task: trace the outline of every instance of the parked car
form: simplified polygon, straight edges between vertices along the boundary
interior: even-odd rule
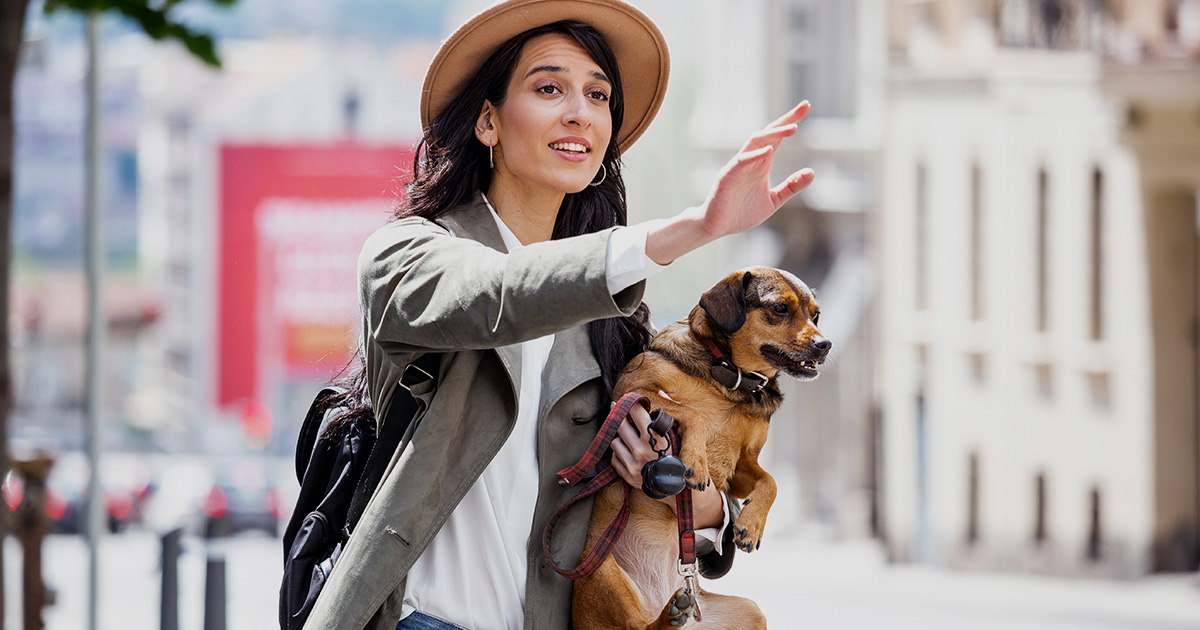
[[[227,466],[217,466],[212,485],[202,502],[201,510],[205,518],[204,534],[209,537],[229,535],[245,531],[260,530],[273,536],[279,533],[281,520],[286,514],[283,498],[275,482],[274,470],[262,460],[245,459],[232,462]]]
[[[58,455],[47,479],[46,502],[43,510],[51,523],[52,533],[79,534],[85,531],[89,475],[89,466],[85,455],[77,452],[66,452]],[[107,527],[110,532],[116,533],[133,524],[141,522],[145,507],[153,492],[149,467],[135,458],[121,458],[105,462],[102,483]],[[10,509],[14,510],[24,501],[24,483],[21,477],[10,472],[5,479],[3,487],[4,498]]]

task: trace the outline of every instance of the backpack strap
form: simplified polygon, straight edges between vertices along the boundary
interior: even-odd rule
[[[431,353],[417,358],[406,367],[394,391],[387,413],[377,433],[377,437],[366,463],[347,514],[345,535],[349,534],[357,524],[410,424],[423,404],[411,391],[421,384],[430,383],[430,389],[436,385],[436,377],[441,354]]]
[[[305,472],[308,468],[318,439],[322,433],[325,425],[324,420],[333,398],[344,391],[334,387],[324,387],[316,396],[312,402],[300,429],[295,456],[295,464],[298,483],[302,485]]]

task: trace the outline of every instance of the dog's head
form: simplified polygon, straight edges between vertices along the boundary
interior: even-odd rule
[[[818,377],[818,367],[828,356],[832,344],[817,328],[820,310],[814,294],[805,283],[791,273],[767,267],[752,267],[731,274],[704,294],[688,321],[696,334],[710,337],[729,348],[732,362],[743,370],[752,370],[773,378],[779,370],[799,379],[810,380]]]

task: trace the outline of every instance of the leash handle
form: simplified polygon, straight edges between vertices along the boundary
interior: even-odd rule
[[[648,397],[632,392],[621,397],[610,411],[596,436],[579,462],[573,466],[560,470],[557,475],[559,486],[572,486],[583,480],[588,473],[597,468],[602,456],[616,436],[619,427],[635,404],[640,404],[649,412],[650,404]]]
[[[594,494],[606,485],[619,477],[609,460],[601,458],[616,435],[617,430],[635,404],[640,404],[649,411],[649,401],[646,396],[632,392],[622,397],[611,409],[600,430],[579,462],[557,473],[558,483],[564,486],[576,485],[595,469],[595,475],[572,497],[552,514],[543,532],[543,552],[548,563],[559,574],[573,580],[589,576],[599,567],[626,526],[630,512],[630,487],[625,483],[622,506],[613,521],[609,524],[592,550],[575,569],[563,569],[556,564],[553,557],[552,540],[557,523],[570,507],[579,501]]]
[[[608,466],[599,474],[591,479],[582,489],[555,512],[548,521],[543,534],[543,551],[549,565],[559,574],[572,580],[576,580],[589,576],[598,569],[625,528],[630,514],[630,485],[623,484],[624,495],[622,505],[615,518],[607,527],[589,554],[573,569],[564,569],[558,566],[553,557],[552,538],[557,523],[570,506],[582,499],[595,493],[610,482],[619,478],[614,468]]]

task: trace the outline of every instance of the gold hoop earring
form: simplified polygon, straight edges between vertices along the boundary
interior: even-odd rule
[[[491,170],[495,168],[494,162],[493,149],[493,145],[488,145],[489,151],[489,166]]]
[[[602,170],[602,175],[599,181],[596,181],[589,183],[589,186],[597,186],[601,184],[606,179],[607,175],[607,171],[606,167],[604,163],[601,164]]]

